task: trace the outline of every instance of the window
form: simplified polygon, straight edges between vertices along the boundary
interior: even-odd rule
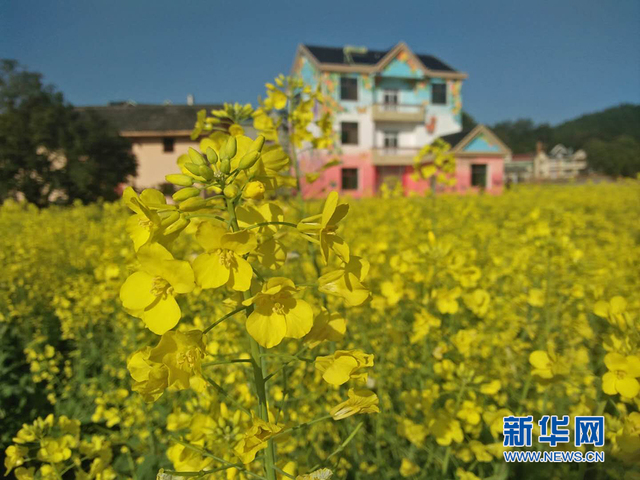
[[[169,137],[165,137],[164,139],[163,137],[163,151],[167,153],[172,152],[174,152],[174,138]]]
[[[487,184],[487,164],[475,164],[471,166],[471,185],[476,187],[485,188]]]
[[[385,110],[395,110],[399,102],[399,90],[385,90],[383,96],[383,102]]]
[[[358,168],[342,168],[341,173],[341,186],[342,190],[358,190]]]
[[[344,145],[358,145],[358,122],[341,122],[341,143]]]
[[[391,150],[395,151],[398,146],[398,131],[386,131],[383,133],[384,139],[384,146],[385,150]]]
[[[437,105],[447,105],[447,87],[446,83],[431,83],[432,95],[432,104]]]
[[[357,78],[347,77],[341,77],[341,100],[358,100],[358,89]]]

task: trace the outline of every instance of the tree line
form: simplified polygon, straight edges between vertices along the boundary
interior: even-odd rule
[[[554,126],[544,123],[537,124],[529,119],[499,122],[490,127],[498,137],[508,145],[514,154],[535,152],[536,141],[540,141],[545,145],[547,150],[560,143],[575,150],[582,149],[586,151],[589,167],[594,171],[613,176],[636,176],[640,171],[640,105],[622,104],[599,112],[587,114]],[[466,129],[475,125],[474,119],[469,114],[463,114],[463,123]]]

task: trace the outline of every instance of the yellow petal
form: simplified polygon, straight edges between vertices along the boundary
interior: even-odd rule
[[[616,389],[622,396],[632,398],[636,397],[640,391],[640,383],[634,378],[629,377],[625,377],[616,381]]]
[[[285,316],[286,320],[286,336],[290,338],[301,338],[307,334],[311,329],[313,325],[313,311],[310,305],[306,302],[302,300],[295,300],[295,306],[287,312]]]
[[[196,240],[207,252],[211,252],[221,247],[221,237],[228,232],[225,228],[208,222],[201,222],[196,233]]]
[[[139,271],[130,275],[120,289],[120,298],[124,307],[131,310],[141,310],[149,306],[155,301],[156,297],[151,291],[153,286],[153,281],[154,277],[145,272]]]
[[[148,242],[151,237],[152,233],[150,228],[140,223],[140,220],[147,218],[142,214],[136,214],[128,217],[127,219],[125,228],[128,234],[131,238],[134,244],[134,250],[138,251],[141,246]]]
[[[169,260],[173,260],[172,254],[163,246],[157,243],[152,243],[141,246],[137,254],[138,259],[140,262],[143,270],[152,275],[162,277],[162,261]]]
[[[531,365],[538,369],[546,369],[550,368],[551,363],[548,354],[544,351],[538,350],[531,353],[529,357],[529,361]]]
[[[171,294],[164,297],[158,297],[156,302],[150,307],[143,312],[142,319],[150,330],[157,335],[162,335],[177,325],[181,316],[181,311],[175,299]]]
[[[254,250],[257,245],[257,240],[254,234],[248,231],[239,231],[241,232],[227,233],[222,236],[220,242],[222,248],[228,249],[233,251],[239,255],[244,255]]]
[[[335,211],[338,203],[339,197],[337,192],[332,191],[328,196],[325,202],[322,213],[322,221],[321,223],[323,227],[329,224],[329,222]]]
[[[230,270],[222,264],[221,264],[219,255],[214,253],[212,254],[205,253],[198,256],[193,263],[193,271],[194,271],[197,284],[203,288],[217,288],[227,283],[230,276]]]
[[[194,277],[194,273],[190,264],[187,261],[174,260],[163,262],[163,272],[161,276],[168,281],[174,289],[176,293],[189,293],[195,288]]]
[[[343,356],[336,359],[326,370],[323,375],[323,379],[329,383],[335,385],[341,385],[347,382],[350,378],[351,372],[359,365],[355,358],[348,356]]]
[[[237,269],[231,270],[229,278],[229,287],[237,291],[245,291],[250,289],[253,272],[251,265],[246,260],[236,254]]]
[[[615,395],[618,393],[616,389],[616,382],[617,378],[615,373],[611,372],[607,372],[602,379],[602,386],[603,392],[609,395]]]
[[[622,355],[616,352],[612,352],[605,355],[604,362],[608,369],[608,370],[613,371],[621,370],[626,371],[627,369],[627,362],[626,358]]]
[[[605,318],[609,317],[608,316],[609,310],[609,306],[608,302],[600,300],[601,301],[596,302],[593,309],[594,313],[600,317]]]
[[[279,344],[283,339],[287,331],[287,325],[283,316],[275,314],[269,315],[264,315],[255,310],[247,319],[246,326],[248,333],[262,346],[266,348],[270,348]]]

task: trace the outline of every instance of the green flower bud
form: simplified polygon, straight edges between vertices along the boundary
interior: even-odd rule
[[[225,197],[230,198],[234,198],[238,195],[239,189],[235,184],[229,184],[231,185],[227,185],[224,189],[224,193]]]
[[[218,160],[218,156],[216,152],[211,147],[207,147],[206,154],[206,156],[208,160],[211,164],[215,164]]]
[[[256,152],[261,152],[262,149],[265,142],[265,137],[261,135],[259,135],[252,143],[248,151],[251,152],[258,151]]]
[[[189,158],[191,159],[192,163],[196,164],[197,165],[203,165],[206,163],[204,158],[201,153],[190,147],[188,151]]]
[[[201,165],[193,164],[195,163],[187,162],[189,163],[185,163],[184,165],[187,170],[195,175],[199,175],[199,169]]]
[[[169,235],[180,232],[189,225],[190,222],[191,221],[184,216],[180,216],[180,218],[164,230],[164,234]]]
[[[171,174],[165,176],[166,181],[175,185],[188,187],[193,185],[193,178],[183,174]]]
[[[179,213],[174,211],[164,218],[161,222],[161,226],[164,228],[168,227],[181,217]]]
[[[179,206],[180,210],[185,212],[198,210],[204,206],[206,202],[205,199],[198,197],[192,197],[180,203]]]
[[[174,193],[172,197],[175,202],[181,202],[189,198],[195,197],[200,195],[200,189],[193,187],[187,187],[182,189],[181,189]]]
[[[260,151],[250,151],[242,157],[238,165],[238,170],[244,170],[252,167],[256,163],[260,156]]]
[[[199,165],[199,175],[204,178],[208,181],[212,180],[214,176],[214,173],[210,166],[205,165],[201,165],[200,167]]]
[[[220,154],[220,158],[223,160],[229,160],[234,157],[237,151],[237,142],[235,136],[230,136],[224,145],[221,149]]]
[[[222,173],[226,175],[227,174],[230,172],[230,161],[227,159],[223,159],[221,162],[220,169]]]

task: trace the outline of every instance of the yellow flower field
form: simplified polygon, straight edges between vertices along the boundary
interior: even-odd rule
[[[591,185],[517,187],[500,195],[351,199],[330,195],[324,203],[258,199],[276,186],[251,184],[256,172],[239,182],[233,171],[251,171],[262,146],[238,140],[238,146],[210,142],[207,161],[234,180],[226,185],[218,213],[197,215],[205,207],[191,193],[194,163],[183,164],[173,180],[186,188],[179,191],[180,215],[175,215],[156,194],[128,192],[121,203],[44,209],[8,202],[0,208],[0,440],[9,479],[137,479],[205,478],[394,479],[640,478],[640,184],[636,181]],[[506,463],[503,457],[503,417],[511,415],[570,415],[605,415],[605,463]],[[271,156],[270,179],[278,172],[277,153],[263,148],[262,157]],[[556,450],[576,450],[570,443],[557,445]],[[553,448],[535,443],[529,450]]]

